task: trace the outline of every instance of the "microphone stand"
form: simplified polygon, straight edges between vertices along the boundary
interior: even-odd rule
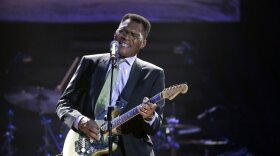
[[[108,140],[109,144],[109,151],[108,156],[111,156],[112,152],[112,143],[113,139],[112,132],[112,113],[114,109],[114,107],[112,105],[111,101],[112,97],[113,83],[113,75],[114,77],[113,73],[116,63],[116,58],[114,54],[111,54],[111,59],[110,57],[111,65],[111,74],[110,91],[109,104],[107,112],[107,115],[105,117],[105,121],[107,121],[107,127],[109,134]]]

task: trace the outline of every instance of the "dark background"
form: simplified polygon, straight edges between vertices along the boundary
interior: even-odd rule
[[[175,116],[182,124],[198,126],[202,130],[197,133],[176,136],[176,141],[180,142],[203,139],[216,140],[230,140],[227,145],[199,145],[182,143],[176,155],[201,155],[236,154],[272,155],[276,154],[275,146],[279,146],[279,122],[278,118],[279,102],[278,98],[279,94],[279,14],[277,10],[279,5],[275,2],[255,3],[244,1],[241,6],[241,21],[232,23],[208,23],[200,22],[192,23],[176,22],[170,23],[166,22],[152,23],[152,28],[147,47],[140,53],[138,57],[160,66],[165,70],[167,86],[184,82],[188,82],[189,90],[185,95],[180,95],[175,99],[166,103],[165,117]],[[12,110],[14,114],[12,121],[15,127],[13,145],[17,150],[17,155],[42,155],[37,152],[43,144],[44,127],[40,122],[40,114],[17,106],[3,97],[15,86],[38,86],[53,91],[63,78],[75,58],[87,54],[108,52],[110,42],[113,38],[113,34],[119,23],[114,22],[94,23],[70,23],[66,24],[26,22],[9,22],[1,21],[0,26],[1,52],[0,56],[1,86],[0,109],[1,113],[0,122],[1,146],[4,142],[8,123],[8,111]],[[65,134],[65,128],[53,112],[44,115],[51,120],[49,125],[58,142],[62,144],[63,140],[56,137],[60,133]],[[60,152],[52,139],[49,135],[50,145],[49,149],[52,154]],[[198,115],[216,106],[217,110],[200,119],[196,119]],[[155,151],[161,155],[170,155],[170,149],[159,149]],[[33,61],[23,61],[24,57],[31,57]],[[55,107],[55,103],[50,103],[51,107]],[[179,53],[177,47],[182,48]]]

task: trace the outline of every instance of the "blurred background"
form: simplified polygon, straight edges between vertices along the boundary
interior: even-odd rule
[[[128,12],[141,14],[151,21],[152,27],[147,46],[138,56],[163,68],[166,75],[166,86],[187,82],[189,90],[186,94],[180,95],[172,101],[167,101],[163,126],[153,138],[156,155],[169,156],[210,156],[214,155],[225,156],[275,155],[277,151],[274,147],[280,144],[278,135],[280,122],[278,118],[279,102],[279,20],[278,2],[267,1],[231,0],[123,0],[119,1],[107,0],[59,0],[1,0],[0,5],[0,84],[0,154],[10,156],[14,155],[27,156],[46,155],[51,156],[60,153],[68,128],[59,121],[55,113],[56,102],[69,81],[80,59],[83,55],[109,52],[110,42],[122,16]]]

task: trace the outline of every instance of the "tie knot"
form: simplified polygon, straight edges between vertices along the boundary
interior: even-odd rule
[[[125,59],[121,58],[118,58],[116,62],[116,66],[120,66],[118,65],[121,64],[123,62],[125,62]]]

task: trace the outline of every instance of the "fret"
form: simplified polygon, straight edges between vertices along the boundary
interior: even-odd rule
[[[112,127],[113,129],[120,126],[121,125],[130,119],[139,114],[137,107],[134,107],[134,108],[125,113],[120,116],[117,117],[112,120]],[[160,93],[152,97],[149,101],[153,103],[155,103],[161,100],[161,95]],[[106,132],[108,131],[107,126],[107,124],[106,124],[102,126],[101,129]]]
[[[157,94],[151,98],[150,97],[149,102],[154,103],[156,103],[162,99],[161,97],[162,97],[161,93],[159,93]]]

